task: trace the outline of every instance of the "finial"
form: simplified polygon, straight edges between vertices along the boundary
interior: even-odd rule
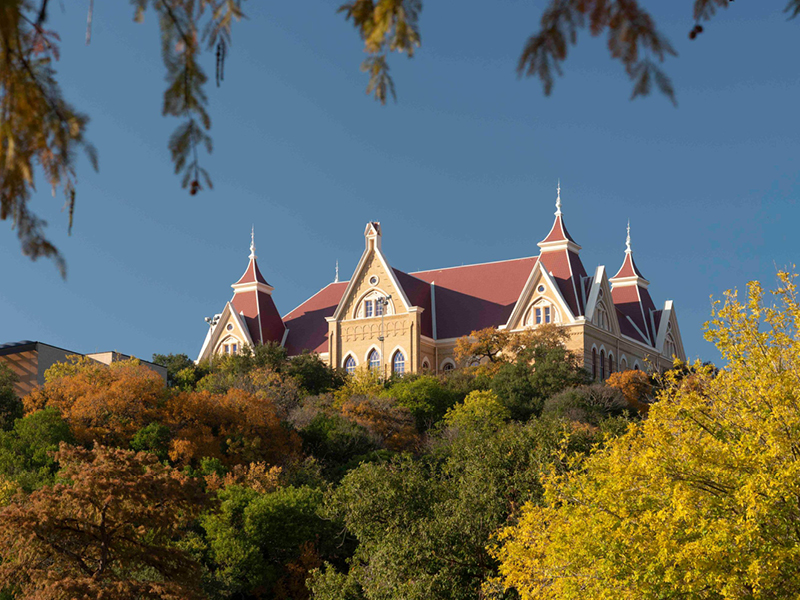
[[[561,208],[560,187],[560,179],[559,177],[557,189],[556,210],[555,215],[560,217],[561,213]]]
[[[339,262],[337,259],[335,269],[335,278],[334,283],[339,283]]]
[[[630,219],[628,219],[627,229],[626,248],[626,253],[630,253],[632,252],[631,248],[630,227]]]
[[[256,257],[255,252],[256,246],[255,248],[254,235],[254,226],[252,226],[251,229],[251,236],[250,253],[249,258],[251,259],[255,259]]]

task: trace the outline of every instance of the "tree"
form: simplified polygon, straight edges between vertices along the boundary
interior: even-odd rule
[[[220,508],[202,515],[201,524],[206,536],[212,581],[229,597],[287,597],[280,595],[290,589],[300,593],[289,597],[300,599],[309,597],[304,584],[309,569],[320,565],[318,552],[322,551],[329,559],[336,555],[335,525],[316,514],[322,502],[322,492],[306,487],[284,487],[268,493],[263,493],[233,485],[220,492]]]
[[[0,363],[0,429],[4,430],[8,430],[12,428],[15,420],[21,418],[23,414],[23,405],[20,399],[18,398],[14,389],[14,385],[18,379],[16,375],[7,365]]]
[[[53,457],[62,442],[72,443],[74,439],[68,424],[55,409],[49,408],[34,412],[16,421],[12,430],[0,433],[0,474],[7,481],[13,481],[24,491],[29,492],[46,484],[52,484],[57,470],[57,465]]]
[[[623,395],[617,388],[599,383],[567,389],[545,400],[542,414],[551,417],[567,419],[596,426],[607,418],[624,416],[628,413],[628,404]]]
[[[501,581],[506,588],[515,588],[523,598],[739,598],[760,599],[797,597],[800,592],[800,567],[797,561],[800,533],[796,526],[800,508],[800,459],[796,433],[800,428],[799,387],[800,341],[797,334],[800,315],[794,278],[782,272],[774,303],[766,299],[759,283],[751,283],[745,303],[729,292],[724,304],[716,303],[705,335],[715,343],[728,364],[716,374],[713,367],[699,365],[689,378],[667,373],[668,382],[646,419],[583,462],[575,461],[577,471],[550,476],[545,485],[546,506],[526,506],[520,520],[503,531],[493,553],[501,562]]]
[[[407,409],[395,403],[392,399],[372,396],[352,396],[342,407],[341,414],[347,419],[369,431],[380,444],[391,450],[398,451],[409,450],[417,443],[418,439],[413,417]]]
[[[490,391],[474,391],[469,394],[462,403],[457,404],[448,410],[444,417],[444,423],[447,427],[470,430],[481,428],[499,429],[510,416],[510,411],[502,404],[494,393]]]
[[[486,548],[494,532],[527,501],[540,498],[542,489],[538,479],[558,453],[564,430],[559,423],[533,420],[527,424],[511,423],[492,428],[460,429],[457,436],[437,437],[429,454],[417,460],[408,455],[397,456],[385,463],[366,463],[349,472],[326,499],[326,516],[343,521],[347,532],[359,542],[346,573],[330,564],[315,574],[310,583],[315,599],[362,598],[372,600],[402,598],[409,600],[482,598],[481,583],[496,574],[497,563],[489,554]],[[578,432],[564,447],[569,450],[587,450],[595,438]]]
[[[646,413],[649,407],[648,402],[653,394],[653,386],[649,376],[640,370],[629,370],[612,373],[606,380],[606,385],[618,389],[622,394],[630,407],[639,411]]]
[[[24,400],[26,411],[30,412],[48,407],[57,409],[69,424],[78,443],[90,445],[95,442],[107,445],[127,447],[136,431],[159,418],[159,412],[166,394],[163,379],[153,371],[145,367],[136,359],[115,362],[108,366],[84,357],[64,363],[56,363],[45,372],[45,385],[28,395]]]
[[[59,483],[44,487],[0,510],[0,585],[17,588],[20,597],[41,599],[90,598],[128,599],[133,597],[170,599],[199,598],[197,565],[187,554],[175,547],[174,542],[203,506],[204,498],[199,482],[161,464],[150,454],[98,447],[88,450],[62,445],[55,457],[61,466]]]
[[[395,399],[399,405],[408,409],[414,417],[418,431],[424,431],[443,417],[446,411],[462,397],[446,387],[440,379],[427,375],[416,377],[403,377],[393,382],[390,387],[381,393],[382,396]]]
[[[171,431],[169,458],[176,463],[197,465],[203,457],[220,459],[225,465],[231,465],[259,461],[264,461],[270,464],[281,464],[299,453],[300,441],[296,433],[285,428],[281,424],[275,407],[271,402],[239,389],[232,389],[223,394],[214,394],[204,391],[180,393],[169,397],[163,410],[163,422]]]
[[[153,363],[167,368],[167,382],[169,387],[177,387],[184,390],[193,389],[199,379],[205,374],[204,369],[200,368],[185,354],[171,354],[167,355],[159,354],[153,354],[152,359]]]

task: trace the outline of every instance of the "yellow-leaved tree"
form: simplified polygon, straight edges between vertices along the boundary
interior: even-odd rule
[[[716,304],[705,336],[719,348],[728,365],[715,374],[711,367],[699,367],[690,377],[669,379],[646,419],[581,462],[572,458],[572,468],[547,478],[544,506],[526,505],[518,521],[500,532],[491,550],[500,563],[499,588],[515,588],[523,598],[607,599],[690,598],[740,599],[797,598],[800,594],[800,314],[793,275],[779,273],[780,287],[767,297],[758,283],[750,283],[745,303],[728,291],[725,302]]]

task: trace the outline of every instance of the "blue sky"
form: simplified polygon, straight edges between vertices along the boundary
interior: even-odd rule
[[[719,355],[701,336],[713,297],[756,278],[771,286],[777,268],[797,262],[800,137],[798,133],[800,22],[786,22],[781,2],[737,3],[717,16],[694,42],[686,37],[692,26],[690,1],[645,2],[680,54],[664,64],[678,93],[678,108],[659,95],[630,102],[631,87],[620,65],[610,59],[604,41],[582,33],[550,98],[543,95],[539,80],[516,78],[515,65],[525,39],[535,30],[544,3],[507,0],[426,3],[421,20],[423,45],[414,58],[392,57],[399,102],[383,107],[364,94],[365,78],[358,68],[364,54],[358,36],[327,1],[307,0],[303,3],[245,2],[249,19],[236,28],[222,88],[209,88],[215,150],[205,161],[216,188],[190,197],[172,171],[166,140],[176,123],[160,116],[163,79],[157,24],[151,13],[140,26],[125,3],[96,3],[92,44],[84,46],[85,3],[54,5],[49,24],[60,31],[63,42],[59,72],[66,98],[92,117],[88,135],[100,152],[99,174],[81,161],[73,235],[67,238],[62,196],[52,197],[43,185],[32,207],[51,223],[47,231],[68,260],[69,278],[62,280],[51,262],[24,259],[7,222],[0,223],[1,314],[0,343],[31,338],[84,353],[114,349],[148,359],[154,352],[198,354],[206,329],[203,318],[221,310],[247,263],[250,227],[255,226],[260,268],[272,285],[279,310],[286,313],[333,279],[336,259],[347,279],[363,250],[363,227],[369,219],[383,222],[383,248],[395,268],[410,271],[534,255],[552,223],[557,178],[561,179],[564,216],[589,273],[600,263],[614,273],[623,259],[626,220],[631,219],[634,254],[657,304],[674,299],[687,354],[714,361]]]

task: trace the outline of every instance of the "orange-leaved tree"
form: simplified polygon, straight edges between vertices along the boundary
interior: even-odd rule
[[[134,434],[149,423],[157,419],[166,394],[164,382],[160,376],[134,359],[104,365],[84,356],[54,365],[45,372],[45,385],[24,398],[26,413],[48,407],[59,410],[72,429],[77,442],[84,444],[96,442],[107,445],[127,446]]]
[[[199,570],[195,562],[174,544],[185,528],[203,508],[206,499],[201,480],[188,477],[160,463],[154,455],[98,446],[91,451],[62,444],[55,456],[61,466],[60,483],[42,488],[27,496],[20,495],[0,512],[0,587],[17,590],[16,597],[40,600],[60,600],[68,598],[103,598],[109,600],[136,598],[180,600],[203,597],[198,587]]]
[[[619,389],[631,408],[635,408],[641,412],[646,412],[649,406],[646,401],[653,395],[653,387],[649,376],[645,373],[639,370],[627,370],[613,373],[606,379],[606,385]]]
[[[239,389],[231,389],[223,394],[216,394],[206,391],[185,392],[174,395],[166,401],[163,418],[171,432],[170,459],[179,464],[193,464],[205,457],[216,458],[229,465],[261,461],[271,464],[278,464],[298,455],[300,451],[299,435],[281,426],[275,406],[271,401]]]

